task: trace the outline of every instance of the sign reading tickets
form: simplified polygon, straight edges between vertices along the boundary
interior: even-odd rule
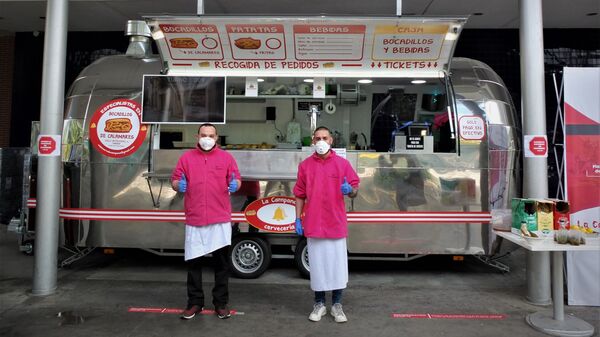
[[[120,158],[128,156],[135,152],[141,145],[146,136],[147,129],[146,125],[141,124],[141,107],[137,102],[127,99],[116,99],[106,103],[96,110],[90,121],[90,140],[96,150],[106,156],[114,158]]]
[[[386,18],[270,17],[202,17],[160,17],[147,19],[163,60],[167,63],[170,74],[200,72],[204,74],[217,73],[221,76],[264,73],[285,74],[300,72],[306,76],[323,76],[328,73],[342,72],[359,76],[373,75],[401,77],[405,76],[424,76],[439,77],[441,71],[447,70],[458,37],[467,18],[402,18],[394,17]]]
[[[262,230],[269,232],[293,232],[295,229],[295,205],[296,203],[295,198],[282,196],[275,196],[266,198],[258,199],[247,206],[244,212],[246,219],[250,225]]]

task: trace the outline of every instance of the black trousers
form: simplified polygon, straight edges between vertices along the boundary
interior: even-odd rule
[[[229,245],[212,252],[212,261],[214,265],[214,269],[215,279],[214,286],[212,291],[213,303],[216,307],[222,307],[226,305],[229,299],[228,286],[229,276],[230,272],[227,260],[230,246]],[[202,287],[202,268],[201,257],[186,261],[188,269],[187,281],[188,307],[194,305],[204,306],[204,293]]]

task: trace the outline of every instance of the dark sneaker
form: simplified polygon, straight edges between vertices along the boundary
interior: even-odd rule
[[[201,312],[203,309],[201,306],[197,305],[191,305],[193,306],[189,306],[182,312],[181,317],[181,319],[189,320],[189,319],[193,318],[196,314]]]
[[[216,315],[217,313],[218,318],[222,319],[226,319],[230,317],[231,317],[231,313],[227,306],[222,306],[224,307],[216,307],[215,309]]]

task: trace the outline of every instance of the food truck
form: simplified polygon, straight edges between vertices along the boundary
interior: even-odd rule
[[[184,240],[183,195],[171,189],[170,175],[179,157],[195,145],[199,124],[206,122],[217,124],[221,147],[233,154],[241,171],[242,189],[232,195],[234,231],[231,258],[232,272],[245,279],[262,275],[273,256],[293,256],[303,275],[309,271],[305,239],[295,235],[293,188],[299,163],[311,154],[310,137],[315,127],[322,125],[332,130],[335,151],[349,161],[361,179],[358,197],[346,200],[349,227],[348,248],[350,258],[414,259],[427,254],[494,256],[500,247],[491,227],[510,227],[510,199],[518,195],[520,136],[514,105],[501,79],[490,67],[476,60],[451,57],[466,18],[394,17],[181,17],[163,16],[128,22],[129,47],[126,54],[103,57],[84,69],[72,85],[66,98],[62,148],[64,166],[61,241],[81,256],[93,248],[140,248],[160,255],[181,254]],[[31,190],[22,231],[31,233],[35,228],[35,190]],[[161,54],[152,55],[152,40]],[[31,246],[31,236],[23,238]]]

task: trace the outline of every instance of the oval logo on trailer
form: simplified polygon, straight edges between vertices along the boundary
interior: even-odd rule
[[[256,200],[247,206],[244,212],[245,217],[249,224],[259,229],[270,232],[293,232],[295,229],[295,205],[296,203],[295,198],[283,196],[274,196]]]

